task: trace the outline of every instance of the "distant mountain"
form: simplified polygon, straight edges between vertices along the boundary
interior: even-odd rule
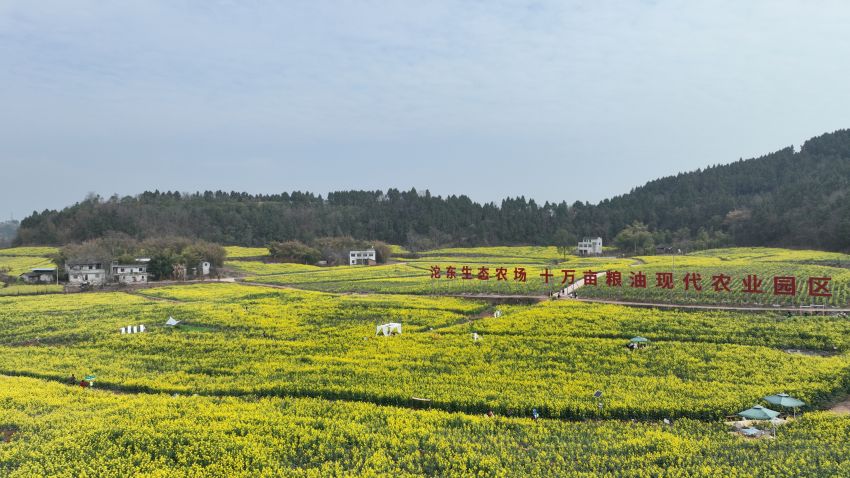
[[[6,247],[10,245],[17,235],[17,231],[19,226],[19,222],[14,220],[4,221],[0,222],[0,247]]]
[[[608,243],[622,230],[636,221],[647,225],[656,244],[695,248],[734,245],[787,246],[850,251],[850,130],[841,130],[806,141],[797,153],[791,147],[760,157],[659,179],[596,205],[585,203],[538,203],[524,197],[504,199],[500,204],[477,204],[465,196],[434,197],[427,191],[346,191],[330,193],[326,198],[305,191],[268,195],[215,191],[185,195],[174,192],[146,192],[134,197],[90,198],[62,210],[34,213],[22,221],[16,244],[58,244],[81,241],[117,231],[138,238],[172,235],[195,237],[226,244],[261,245],[271,241],[349,235],[358,239],[380,240],[417,248],[454,245],[562,244],[583,236],[602,236]]]

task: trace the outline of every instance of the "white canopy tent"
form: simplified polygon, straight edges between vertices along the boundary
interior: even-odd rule
[[[388,323],[386,324],[378,325],[376,328],[376,335],[381,335],[388,336],[402,333],[402,324],[398,323]]]

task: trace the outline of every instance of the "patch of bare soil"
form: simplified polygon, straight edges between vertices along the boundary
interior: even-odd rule
[[[809,350],[811,349],[784,349],[783,351],[790,354],[795,354],[809,356],[823,357],[827,357],[837,355],[838,351]]]
[[[28,347],[37,346],[41,344],[39,337],[34,339],[28,340],[9,344],[10,346],[15,347]]]
[[[17,427],[4,427],[0,429],[0,442],[7,443],[11,441],[13,437],[17,432]]]
[[[476,315],[472,317],[472,320],[482,319],[485,318],[492,317],[495,310],[496,309],[492,307],[488,307]]]
[[[832,406],[829,410],[833,413],[841,415],[846,415],[850,414],[850,396],[844,400]]]
[[[28,347],[51,346],[62,346],[70,344],[79,343],[83,338],[77,335],[71,334],[70,335],[46,337],[47,338],[36,338],[15,342],[0,344],[0,345],[14,347]]]

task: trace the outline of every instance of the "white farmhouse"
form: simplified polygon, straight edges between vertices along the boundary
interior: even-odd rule
[[[595,238],[585,238],[580,242],[578,242],[577,253],[581,256],[598,256],[602,254],[602,237],[597,237]]]
[[[112,280],[121,284],[125,284],[144,283],[148,282],[147,264],[142,263],[132,264],[123,264],[113,263],[111,267],[111,276]]]
[[[107,270],[103,267],[103,263],[99,261],[93,260],[91,261],[78,261],[66,263],[65,268],[68,275],[68,280],[70,284],[79,286],[84,285],[104,285],[107,281]]]
[[[376,251],[372,249],[361,251],[350,251],[350,265],[376,265]]]

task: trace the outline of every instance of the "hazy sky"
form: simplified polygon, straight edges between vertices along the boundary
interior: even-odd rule
[[[278,1],[146,0],[142,1],[0,0],[0,218],[71,204],[89,192],[133,194],[149,189],[189,191],[211,189],[275,192],[297,190],[428,188],[435,194],[467,194],[479,202],[524,194],[540,201],[600,200],[661,176],[770,152],[828,131],[850,127],[850,2],[843,1],[498,1]]]

